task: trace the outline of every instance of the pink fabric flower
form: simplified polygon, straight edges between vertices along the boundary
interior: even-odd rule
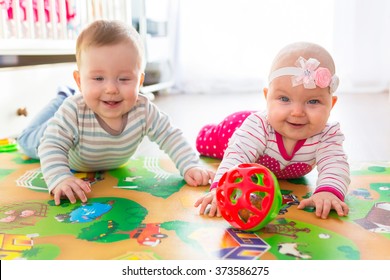
[[[315,70],[319,64],[320,64],[318,60],[311,58],[309,58],[309,60],[304,59],[303,57],[299,57],[295,64],[297,68],[302,70],[303,71],[299,74],[291,77],[293,86],[297,86],[298,85],[303,84],[305,88],[310,89],[312,89],[316,87],[315,80]]]
[[[329,86],[332,78],[332,76],[328,68],[320,67],[315,71],[315,84],[321,88],[325,88]]]
[[[317,87],[324,88],[329,87],[330,93],[334,93],[339,85],[339,80],[336,74],[332,75],[329,69],[324,67],[318,67],[320,63],[317,59],[311,58],[307,60],[303,57],[299,57],[295,63],[295,67],[284,67],[277,69],[270,73],[269,78],[269,84],[275,78],[287,75],[291,75],[292,86],[294,87],[300,85],[307,89],[313,89]]]

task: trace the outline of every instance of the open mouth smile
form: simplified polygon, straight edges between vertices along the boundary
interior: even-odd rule
[[[121,101],[101,101],[106,105],[107,105],[111,107],[115,107],[117,105],[121,103]]]
[[[296,128],[300,128],[305,126],[306,125],[302,123],[298,123],[286,122],[291,126],[292,126]]]

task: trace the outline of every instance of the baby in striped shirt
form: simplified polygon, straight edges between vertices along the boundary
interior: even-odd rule
[[[196,201],[195,207],[201,206],[199,212],[203,214],[208,211],[209,216],[221,215],[216,203],[215,192],[218,182],[224,173],[234,166],[241,163],[258,163],[267,167],[275,174],[278,179],[288,179],[302,177],[317,167],[318,173],[318,178],[315,190],[312,196],[301,201],[297,208],[316,207],[316,216],[326,219],[331,209],[335,210],[339,216],[347,216],[349,209],[344,200],[350,181],[350,174],[348,161],[343,149],[344,136],[338,123],[329,123],[328,119],[331,111],[338,98],[334,94],[338,85],[338,78],[335,74],[335,66],[331,55],[321,46],[307,42],[297,42],[285,46],[276,56],[271,66],[269,78],[269,87],[264,89],[264,94],[267,104],[266,110],[262,112],[254,112],[246,111],[234,113],[217,125],[205,125],[198,134],[196,145],[201,155],[222,159],[209,192]]]
[[[89,183],[75,177],[70,170],[85,172],[113,169],[124,165],[135,152],[145,136],[158,145],[160,149],[168,154],[187,183],[192,186],[207,185],[214,176],[213,172],[202,167],[198,155],[184,137],[182,131],[172,126],[168,116],[162,112],[147,98],[139,93],[140,86],[143,84],[145,63],[143,45],[140,37],[134,28],[117,21],[99,20],[92,23],[83,30],[78,37],[76,45],[76,55],[77,69],[73,74],[76,83],[81,94],[76,94],[70,89],[61,90],[57,97],[32,122],[18,138],[19,144],[23,151],[31,157],[40,159],[42,172],[50,193],[54,196],[55,204],[60,204],[61,197],[66,197],[74,204],[78,198],[83,202],[87,202],[87,195],[91,190]]]

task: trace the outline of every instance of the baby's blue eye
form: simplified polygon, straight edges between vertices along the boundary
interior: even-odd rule
[[[288,102],[289,100],[289,98],[285,96],[280,97],[280,100],[283,102]]]
[[[94,80],[99,81],[103,81],[103,77],[95,77]]]
[[[319,102],[319,100],[309,100],[308,103],[314,105],[314,104],[318,104]]]

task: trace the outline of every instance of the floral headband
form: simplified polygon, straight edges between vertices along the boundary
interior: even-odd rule
[[[321,63],[317,59],[311,58],[307,60],[302,57],[299,57],[295,64],[297,67],[284,67],[276,70],[272,72],[269,76],[269,84],[274,79],[278,77],[288,75],[292,75],[291,79],[293,87],[303,84],[304,88],[311,89],[318,87],[323,88],[330,87],[330,93],[336,92],[339,83],[339,79],[336,74],[332,76],[330,70],[327,68],[317,66]]]

